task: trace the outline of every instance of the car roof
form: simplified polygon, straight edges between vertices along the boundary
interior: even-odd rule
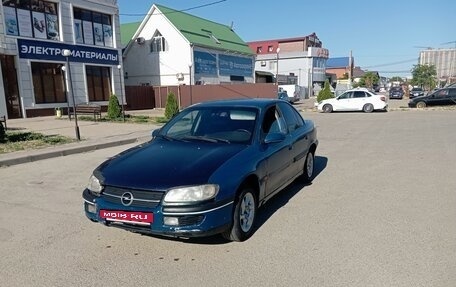
[[[274,103],[285,102],[282,100],[277,99],[257,98],[252,99],[233,99],[219,100],[203,102],[190,106],[193,107],[231,107],[260,108],[264,108]]]
[[[346,92],[353,91],[365,91],[370,92],[369,89],[362,87],[357,87],[359,88],[355,88],[347,90]]]

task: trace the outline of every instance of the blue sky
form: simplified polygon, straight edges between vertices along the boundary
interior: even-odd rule
[[[382,76],[408,76],[413,66],[417,63],[421,47],[444,48],[456,48],[456,0],[421,0],[409,1],[395,0],[371,1],[367,0],[321,1],[285,0],[281,1],[265,0],[261,1],[241,0],[194,0],[190,1],[182,0],[118,0],[121,23],[141,21],[152,5],[156,3],[178,10],[191,9],[187,13],[227,25],[234,23],[235,32],[246,42],[252,41],[305,36],[315,32],[330,53],[330,57],[339,57],[348,56],[351,50],[355,59],[355,64],[363,69],[379,71]],[[213,5],[192,9],[191,8],[205,5],[213,3]]]

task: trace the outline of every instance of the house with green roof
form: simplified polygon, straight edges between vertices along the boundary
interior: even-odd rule
[[[121,25],[121,31],[122,45],[124,46],[123,57],[125,80],[125,85],[144,85],[161,86],[183,84],[210,84],[233,83],[254,83],[255,55],[249,47],[233,30],[230,26],[221,24],[160,5],[154,4],[151,8],[142,22],[130,23]]]

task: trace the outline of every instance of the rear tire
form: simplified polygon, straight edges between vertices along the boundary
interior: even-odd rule
[[[325,104],[322,109],[324,113],[330,113],[334,110],[333,109],[332,105],[328,104]]]
[[[233,215],[233,223],[231,227],[222,234],[224,238],[230,241],[237,241],[239,242],[247,240],[253,233],[256,219],[257,207],[258,206],[254,190],[248,187],[244,188],[238,196],[235,202],[235,209]]]
[[[363,107],[363,111],[367,113],[370,113],[374,110],[374,106],[373,105],[369,103],[370,104],[365,104]]]
[[[416,105],[417,108],[425,108],[426,107],[426,103],[424,102],[418,102]]]
[[[303,173],[301,177],[302,181],[305,183],[309,183],[313,180],[315,167],[314,153],[310,151],[309,151],[306,157],[304,164]]]

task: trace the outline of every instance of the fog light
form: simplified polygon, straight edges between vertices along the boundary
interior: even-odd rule
[[[167,225],[174,226],[178,226],[179,224],[179,219],[176,217],[164,217],[164,224]]]
[[[97,210],[97,208],[96,204],[92,204],[86,203],[86,208],[87,212],[95,214]]]

